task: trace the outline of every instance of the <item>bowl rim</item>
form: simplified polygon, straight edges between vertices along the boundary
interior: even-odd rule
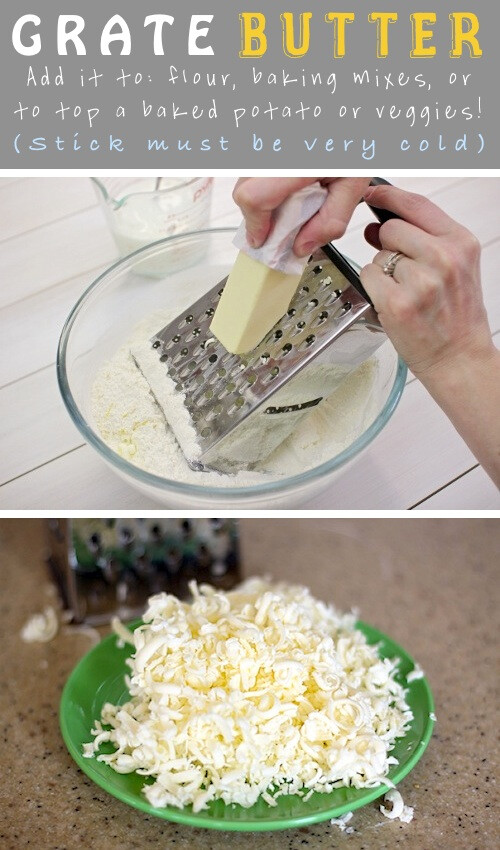
[[[65,320],[58,342],[56,365],[57,380],[62,399],[73,422],[88,444],[94,448],[104,461],[116,467],[117,471],[133,478],[143,485],[179,495],[205,497],[209,494],[216,496],[243,500],[251,496],[275,494],[283,494],[313,480],[319,480],[346,464],[368,446],[390,419],[400,401],[406,382],[408,368],[399,355],[394,381],[384,406],[369,427],[343,451],[319,465],[300,473],[250,485],[233,487],[197,484],[179,481],[154,474],[135,465],[124,458],[107,445],[84,418],[70,388],[66,367],[66,355],[71,330],[85,304],[108,276],[120,268],[130,266],[162,245],[198,236],[228,233],[235,234],[237,227],[222,227],[197,230],[162,238],[136,250],[114,262],[96,277],[79,297]]]

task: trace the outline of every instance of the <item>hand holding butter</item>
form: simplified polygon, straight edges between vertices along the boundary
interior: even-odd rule
[[[233,242],[241,250],[230,273],[210,328],[213,333],[229,352],[236,354],[246,353],[256,347],[266,334],[285,313],[295,292],[304,270],[307,258],[298,259],[293,252],[294,241],[303,224],[313,217],[325,201],[327,190],[315,182],[292,195],[275,211],[270,235],[263,247],[255,248],[248,244],[245,221],[240,227]]]
[[[303,188],[318,182],[326,191],[322,204],[318,209],[298,230],[293,246],[294,253],[299,257],[307,257],[324,244],[339,238],[344,234],[354,211],[364,194],[370,183],[370,177],[310,177],[306,178],[270,177],[241,178],[237,181],[233,194],[233,199],[240,208],[245,219],[248,243],[253,247],[259,247],[267,240],[273,227],[276,210],[289,198]]]

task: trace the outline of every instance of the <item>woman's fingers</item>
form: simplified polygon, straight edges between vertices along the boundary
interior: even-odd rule
[[[438,236],[447,235],[456,231],[460,226],[442,210],[425,197],[388,185],[381,185],[374,187],[370,187],[364,194],[365,200],[375,207],[388,210],[397,214],[403,219],[430,234]]]
[[[394,303],[394,299],[399,298],[398,288],[398,284],[392,277],[385,275],[379,265],[371,263],[363,268],[360,273],[361,281],[373,304],[375,309],[378,314],[384,314],[387,310],[389,304]]]
[[[440,241],[412,224],[398,219],[391,219],[380,226],[378,237],[382,248],[391,251],[400,251],[413,259],[425,260],[434,260]]]
[[[361,273],[361,279],[383,323],[392,318],[399,322],[405,322],[417,314],[421,316],[433,311],[442,300],[443,284],[440,274],[434,268],[428,267],[405,256],[398,259],[392,276],[384,272],[383,268],[393,252],[382,250],[374,258],[373,263],[365,267]]]
[[[287,197],[300,189],[317,181],[318,177],[304,178],[265,178],[241,178],[237,181],[233,194],[233,199],[240,208],[245,218],[248,243],[254,247],[258,247],[264,243],[271,229],[273,212]]]
[[[455,246],[456,238],[433,236],[412,224],[398,219],[392,219],[379,226],[378,231],[373,231],[377,238],[372,240],[372,244],[380,249],[373,262],[382,267],[392,252],[401,252],[405,256],[398,261],[394,276],[395,280],[404,284],[411,283],[408,272],[411,267],[406,258],[419,264],[413,268],[413,280],[420,276],[421,271],[425,269],[429,272],[433,269],[447,279],[449,278],[457,251]]]
[[[294,251],[299,256],[306,256],[319,246],[343,235],[354,211],[369,183],[369,178],[242,178],[237,182],[232,196],[241,209],[245,219],[248,241],[254,247],[258,247],[264,243],[272,228],[273,212],[292,194],[302,188],[319,180],[328,187],[328,196],[320,210],[303,227],[295,240]]]
[[[294,252],[301,257],[311,254],[314,249],[342,236],[345,231],[354,211],[369,183],[369,178],[337,178],[328,182],[328,196],[320,209],[301,229],[296,238],[294,245]]]
[[[406,220],[400,219],[391,219],[382,224],[375,222],[370,223],[365,229],[365,238],[368,243],[379,250],[383,248],[393,252],[398,250],[415,259],[420,259],[429,263],[440,260],[438,254],[442,253],[443,243],[443,237],[439,238]]]
[[[404,221],[392,219],[382,225],[379,230],[378,237],[382,249],[390,252],[399,251],[418,263],[418,270],[426,269],[430,273],[438,274],[448,286],[455,286],[459,280],[456,274],[456,268],[462,265],[473,268],[479,261],[480,249],[477,239],[467,230],[459,225],[453,234],[439,237],[430,235],[414,225]]]

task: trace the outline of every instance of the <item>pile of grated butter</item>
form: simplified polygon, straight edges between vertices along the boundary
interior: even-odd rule
[[[156,779],[143,787],[144,795],[154,807],[193,805],[194,812],[206,808],[210,800],[221,799],[228,804],[253,805],[260,796],[271,806],[279,795],[327,792],[339,786],[372,787],[379,785],[396,759],[389,754],[396,738],[404,735],[412,718],[403,687],[394,680],[398,660],[381,659],[356,626],[354,614],[342,614],[313,597],[306,588],[252,578],[227,594],[206,585],[190,584],[193,600],[190,605],[164,593],[150,597],[143,624],[133,634],[135,650],[129,661],[130,677],[126,677],[131,699],[121,707],[106,703],[92,731],[95,740],[84,745],[84,755],[107,763],[119,773],[134,772]],[[101,743],[111,741],[117,749],[110,754],[98,754]]]

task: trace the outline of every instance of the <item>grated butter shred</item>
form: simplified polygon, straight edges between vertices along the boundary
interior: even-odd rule
[[[135,650],[129,661],[130,675],[125,678],[132,698],[121,707],[106,703],[92,731],[93,741],[83,745],[84,755],[107,763],[118,773],[136,772],[155,779],[142,790],[153,807],[192,805],[195,812],[205,808],[211,800],[221,799],[228,804],[253,805],[259,797],[272,806],[279,795],[327,792],[338,786],[374,787],[382,783],[395,759],[390,753],[396,738],[404,735],[412,718],[403,687],[394,680],[398,659],[382,659],[355,626],[355,615],[341,613],[313,597],[306,588],[253,578],[227,593],[193,582],[190,586],[193,599],[190,605],[164,593],[150,597],[143,624],[133,634]],[[117,747],[111,754],[99,753],[100,744],[110,741]]]

